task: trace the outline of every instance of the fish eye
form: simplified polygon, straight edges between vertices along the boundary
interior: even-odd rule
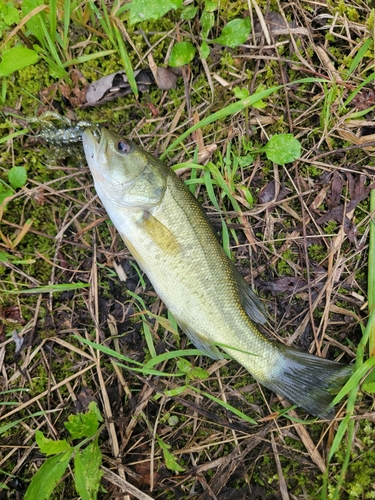
[[[124,140],[122,139],[118,141],[116,146],[119,153],[125,154],[129,152],[131,148],[130,145]]]

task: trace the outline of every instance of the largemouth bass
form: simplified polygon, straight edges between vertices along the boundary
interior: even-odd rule
[[[351,373],[350,367],[309,354],[270,340],[263,336],[256,325],[266,322],[260,301],[226,255],[209,221],[198,202],[172,170],[128,139],[115,136],[103,127],[99,143],[88,128],[83,134],[83,144],[87,161],[93,177],[96,191],[109,216],[134,258],[150,280],[155,290],[173,315],[181,329],[186,333],[194,345],[212,358],[221,358],[224,351],[246,368],[260,383],[314,415],[327,418],[333,418],[331,388],[342,383]]]

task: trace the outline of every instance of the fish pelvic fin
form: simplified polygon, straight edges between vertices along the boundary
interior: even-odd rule
[[[180,327],[188,337],[195,347],[200,350],[206,355],[211,358],[216,360],[219,359],[223,359],[223,353],[213,344],[203,336],[183,322],[179,321],[175,316],[177,322]]]
[[[281,344],[280,349],[285,356],[283,373],[276,379],[271,381],[263,382],[265,386],[313,415],[326,419],[333,419],[335,415],[334,407],[332,407],[333,395],[343,385],[353,372],[353,367],[349,365],[345,365],[312,355]]]

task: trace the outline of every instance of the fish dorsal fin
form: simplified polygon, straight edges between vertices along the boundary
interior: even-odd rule
[[[213,359],[223,359],[223,355],[216,346],[204,337],[183,322],[179,321],[177,317],[176,320],[180,327],[197,349],[201,350],[203,353]]]
[[[260,299],[253,291],[250,286],[243,277],[233,264],[234,274],[238,287],[242,306],[251,320],[259,324],[263,324],[267,322],[267,314],[265,309]]]

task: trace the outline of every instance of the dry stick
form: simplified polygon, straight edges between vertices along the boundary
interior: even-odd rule
[[[271,435],[271,443],[274,454],[278,475],[279,486],[282,499],[283,500],[290,500],[290,499],[287,486],[283,472],[278,452],[275,440],[273,433]]]
[[[21,450],[24,450],[22,457],[18,456],[17,460],[14,460],[16,463],[11,471],[11,475],[16,475],[17,473],[22,467],[24,463],[37,446],[38,444],[34,443],[28,446],[27,443],[35,433],[38,430],[45,424],[43,422],[37,424],[37,429],[32,429],[26,427],[29,434],[25,436],[22,443],[12,447],[7,455],[2,456],[0,462],[0,468],[5,464],[9,464],[12,456],[16,453],[20,455]],[[20,424],[25,426],[25,422],[23,422]],[[12,479],[10,475],[9,480]]]
[[[293,424],[293,425],[300,438],[307,450],[309,454],[311,459],[318,467],[322,473],[325,473],[326,469],[325,463],[321,455],[317,450],[316,445],[315,445],[306,429],[306,426],[297,422]],[[300,420],[300,418],[296,411],[292,409],[289,409],[289,415],[295,419]],[[291,408],[289,403],[279,396],[278,397],[284,408]]]
[[[257,15],[260,24],[264,35],[268,45],[271,45],[271,38],[269,33],[268,28],[261,10],[258,5],[256,1],[257,0],[248,0],[248,4],[249,12],[251,12],[251,4],[252,4]]]
[[[2,261],[1,264],[2,267],[5,267],[9,269],[23,277],[32,283],[36,286],[40,286],[40,282],[32,277],[28,275],[21,270],[15,265],[14,265],[10,262],[6,262]],[[0,249],[2,246],[1,244]]]
[[[309,309],[311,326],[313,331],[315,344],[316,345],[317,353],[320,357],[321,353],[320,346],[316,329],[313,315],[312,302],[312,298],[311,291],[312,293],[311,278],[309,264],[309,258],[307,246],[307,236],[305,220],[306,220],[305,205],[303,201],[301,188],[299,176],[297,170],[297,164],[295,165],[296,173],[296,184],[298,188],[298,192],[300,199],[300,203],[302,212],[302,216],[303,222],[302,221],[303,241],[303,246],[305,257],[306,266],[306,270],[308,289]]]
[[[223,387],[222,380],[219,369],[216,373],[221,399],[227,404],[227,400],[226,393]],[[238,441],[238,437],[235,430],[231,429],[233,437],[233,441],[237,447],[239,443]],[[228,421],[232,422],[232,418],[228,417]]]
[[[331,305],[330,301],[333,289],[333,285],[335,280],[336,272],[338,268],[342,263],[342,259],[340,257],[340,250],[343,242],[345,238],[345,234],[344,230],[343,223],[335,239],[331,243],[329,250],[328,259],[328,264],[326,286],[326,298],[324,310],[322,320],[321,322],[322,326],[322,334],[321,339],[324,335],[329,321],[329,313],[331,310]],[[334,268],[334,261],[337,264]],[[345,217],[345,209],[344,213],[343,217]]]
[[[89,207],[98,197],[98,195],[94,195],[92,199],[85,204],[75,215],[69,218],[68,222],[66,222],[55,237],[55,239],[59,241],[60,240],[67,229],[72,223],[75,220],[85,211],[89,208]]]
[[[291,42],[292,42],[294,52],[297,57],[302,64],[304,66],[312,71],[314,70],[314,69],[304,57],[303,57],[292,33],[291,30],[289,30]],[[290,25],[289,24],[287,19],[282,8],[281,4],[279,0],[277,0],[279,11],[284,20],[286,26]],[[303,70],[303,67],[299,68]]]
[[[138,422],[138,416],[142,413],[144,409],[147,405],[151,396],[154,391],[154,388],[149,386],[148,382],[143,380],[144,384],[143,388],[139,396],[140,401],[137,406],[133,410],[132,417],[125,431],[125,434],[122,440],[121,446],[122,450],[124,450],[130,439],[134,428]]]
[[[233,452],[214,462],[219,463],[219,467],[211,481],[210,485],[215,495],[218,495],[224,486],[226,486],[229,479],[234,473],[237,468],[242,465],[244,458],[258,445],[263,441],[268,433],[274,426],[274,422],[269,422],[265,427],[242,443],[241,445],[246,447],[240,451],[238,446]],[[195,476],[206,469],[202,467],[198,466],[189,471],[191,476]],[[210,500],[212,499],[206,491],[203,494],[199,496],[198,500]]]
[[[5,39],[0,47],[1,51],[6,45],[17,33],[32,17],[44,10],[48,8],[48,6],[46,5],[39,5],[26,15],[17,25]]]
[[[162,151],[166,149],[172,137],[173,132],[174,132],[179,121],[185,108],[186,104],[186,99],[184,98],[177,111],[175,115],[169,128],[169,131],[161,149]]]
[[[311,303],[310,293],[309,296],[309,314],[305,316],[305,317],[301,324],[297,328],[293,335],[288,339],[287,344],[290,345],[305,329],[310,319],[314,332],[314,339],[318,350],[319,346],[316,337],[316,332],[314,327],[314,323],[312,320],[312,316],[313,312],[319,303],[325,293],[326,287],[323,287],[319,293],[315,301]],[[285,171],[294,187],[299,194],[301,191],[292,178],[289,172],[285,168]],[[300,193],[299,195],[302,208],[308,210]],[[311,219],[314,223],[318,229],[319,229],[314,220],[310,215]],[[306,234],[304,234],[304,240],[306,245]],[[337,269],[338,265],[337,263],[334,268]],[[305,226],[303,223],[302,225],[305,231]],[[311,288],[309,285],[309,291]]]
[[[0,421],[8,418],[12,415],[16,413],[21,411],[37,401],[45,396],[61,387],[68,382],[75,379],[82,375],[89,370],[97,365],[94,363],[67,378],[55,385],[48,390],[46,390],[41,393],[28,401],[22,404],[6,414],[0,417]]]
[[[314,163],[319,159],[329,156],[357,149],[363,149],[366,147],[374,146],[375,145],[375,141],[370,141],[361,144],[357,144],[350,146],[345,147],[336,149],[334,150],[319,154],[311,159],[305,160],[310,163]]]
[[[41,349],[44,344],[51,339],[44,339],[40,345],[36,347],[36,349],[30,354],[31,347],[27,351],[26,356],[21,367],[13,374],[9,381],[10,384],[15,381],[18,377],[22,375],[24,371],[31,361]],[[38,318],[39,310],[42,298],[42,295],[39,295],[36,306],[34,314],[34,319],[27,323],[19,335],[35,328],[37,319]]]
[[[111,358],[111,362],[119,382],[124,392],[130,401],[132,399],[133,395],[120,367],[117,365],[115,360]],[[119,341],[117,328],[115,319],[109,313],[107,322],[110,333],[113,338],[114,349],[118,352],[121,352]],[[117,267],[114,265],[115,269]]]
[[[98,349],[95,356],[97,368],[97,372],[101,391],[104,405],[104,409],[106,417],[108,430],[112,447],[112,452],[114,457],[118,458],[120,453],[119,445],[114,422],[112,420],[112,411],[101,368],[100,361],[101,354]],[[98,286],[97,274],[96,255],[96,244],[94,244],[93,265],[92,267],[90,292],[93,292],[94,296],[94,306],[91,300],[89,302],[89,308],[93,308],[95,309],[90,311],[95,320],[96,341],[99,345],[100,339],[99,319]],[[118,469],[120,477],[125,480],[125,474],[122,468],[120,466]]]
[[[126,492],[132,495],[139,500],[154,500],[154,499],[140,490],[124,479],[118,476],[110,470],[105,467],[102,467],[103,475],[104,478],[111,483],[122,489],[122,491]]]

